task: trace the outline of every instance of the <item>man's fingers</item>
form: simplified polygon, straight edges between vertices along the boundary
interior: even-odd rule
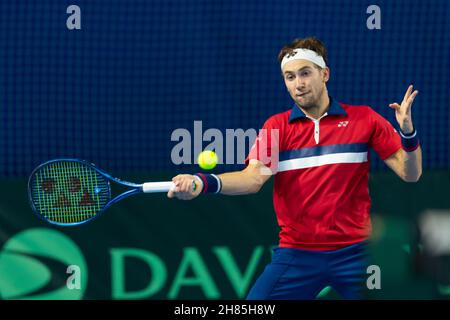
[[[173,198],[175,197],[177,192],[179,192],[180,179],[179,176],[175,176],[177,177],[172,178],[172,182],[174,183],[174,187],[169,190],[167,194],[168,199],[169,198]]]
[[[403,111],[405,111],[409,110],[416,96],[417,96],[419,92],[420,91],[416,90],[413,92],[412,93],[413,86],[411,85],[410,85],[400,106],[398,103],[393,103],[389,104],[389,107],[396,110],[400,111],[402,108],[402,106],[405,110]]]
[[[398,103],[392,103],[388,105],[390,106],[389,107],[396,110],[401,107],[400,106]]]
[[[169,198],[176,198],[182,200],[189,200],[193,198],[194,198],[193,182],[195,181],[195,180],[192,175],[185,175],[181,174],[183,175],[178,175],[172,178],[172,182],[173,182],[175,186],[176,187],[168,191],[167,196]]]
[[[404,110],[406,113],[410,112],[412,105],[413,102],[418,93],[417,89],[416,91],[413,92],[404,103],[405,103]],[[402,104],[403,106],[403,103]]]
[[[419,93],[418,90],[415,90],[411,95],[409,98],[408,102],[411,103],[413,102],[415,98],[418,94]]]
[[[178,185],[180,180],[179,176],[176,176],[172,178],[172,181],[176,187]]]
[[[194,181],[190,178],[188,180],[187,178],[186,185],[186,192],[192,193],[193,191],[192,184],[193,186],[192,182]]]
[[[184,179],[180,186],[180,192],[189,192],[189,190],[188,186],[189,182],[188,179]]]
[[[404,96],[403,101],[407,101],[407,100],[409,97],[412,91],[413,87],[413,85],[410,85],[407,90]]]

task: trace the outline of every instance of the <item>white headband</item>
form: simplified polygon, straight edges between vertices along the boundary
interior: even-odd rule
[[[291,61],[296,60],[301,60],[299,59],[311,61],[322,68],[325,68],[326,66],[325,62],[322,56],[318,55],[315,51],[307,49],[300,48],[298,49],[294,49],[292,53],[290,53],[286,54],[282,60],[281,64],[281,68],[283,68],[285,64]]]

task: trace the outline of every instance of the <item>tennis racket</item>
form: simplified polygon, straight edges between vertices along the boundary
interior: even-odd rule
[[[62,226],[74,226],[88,222],[97,218],[112,205],[128,197],[141,193],[148,193],[167,192],[176,187],[172,181],[158,182],[150,182],[138,184],[117,179],[87,161],[76,159],[55,159],[44,163],[35,168],[31,174],[28,183],[28,195],[31,206],[35,214],[40,218],[52,224]],[[126,191],[112,198],[110,181],[128,188]]]

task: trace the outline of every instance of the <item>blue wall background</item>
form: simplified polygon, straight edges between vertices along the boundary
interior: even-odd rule
[[[331,72],[330,92],[337,100],[348,103],[369,105],[391,121],[395,121],[388,103],[401,100],[408,85],[412,82],[420,92],[413,106],[414,123],[421,132],[425,168],[449,168],[449,53],[450,46],[449,1],[326,1],[255,1],[251,0],[203,1],[162,0],[148,1],[93,1],[29,1],[1,1],[0,6],[0,101],[1,112],[0,135],[0,176],[27,176],[37,164],[55,157],[75,157],[89,160],[117,175],[126,174],[190,170],[189,166],[177,167],[171,163],[170,152],[175,143],[170,140],[171,132],[178,128],[193,129],[193,120],[202,120],[204,131],[208,128],[260,128],[267,116],[290,108],[292,103],[284,87],[276,58],[280,48],[295,38],[313,35],[323,40],[328,47]],[[66,27],[66,7],[76,3],[81,9],[82,30],[69,31]],[[375,3],[381,8],[381,30],[368,30],[366,8]],[[239,165],[217,167],[217,171],[237,169]],[[384,168],[379,162],[374,162],[375,169]]]

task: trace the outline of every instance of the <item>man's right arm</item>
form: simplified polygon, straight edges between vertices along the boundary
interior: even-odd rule
[[[258,160],[250,160],[249,165],[244,170],[226,173],[218,175],[222,184],[221,194],[228,195],[241,195],[257,193],[268,179],[271,177],[271,170]],[[172,180],[176,185],[176,189],[168,192],[167,196],[171,198],[175,197],[184,200],[190,200],[196,197],[201,193],[202,189],[201,183],[195,176],[186,174],[184,174],[175,176]],[[192,191],[192,182],[195,181],[196,186],[195,191]]]
[[[270,169],[261,162],[257,160],[250,160],[249,164],[244,170],[235,172],[225,173],[218,176],[222,182],[222,188],[221,193],[227,195],[241,195],[257,193],[268,179],[271,177],[271,173]]]

